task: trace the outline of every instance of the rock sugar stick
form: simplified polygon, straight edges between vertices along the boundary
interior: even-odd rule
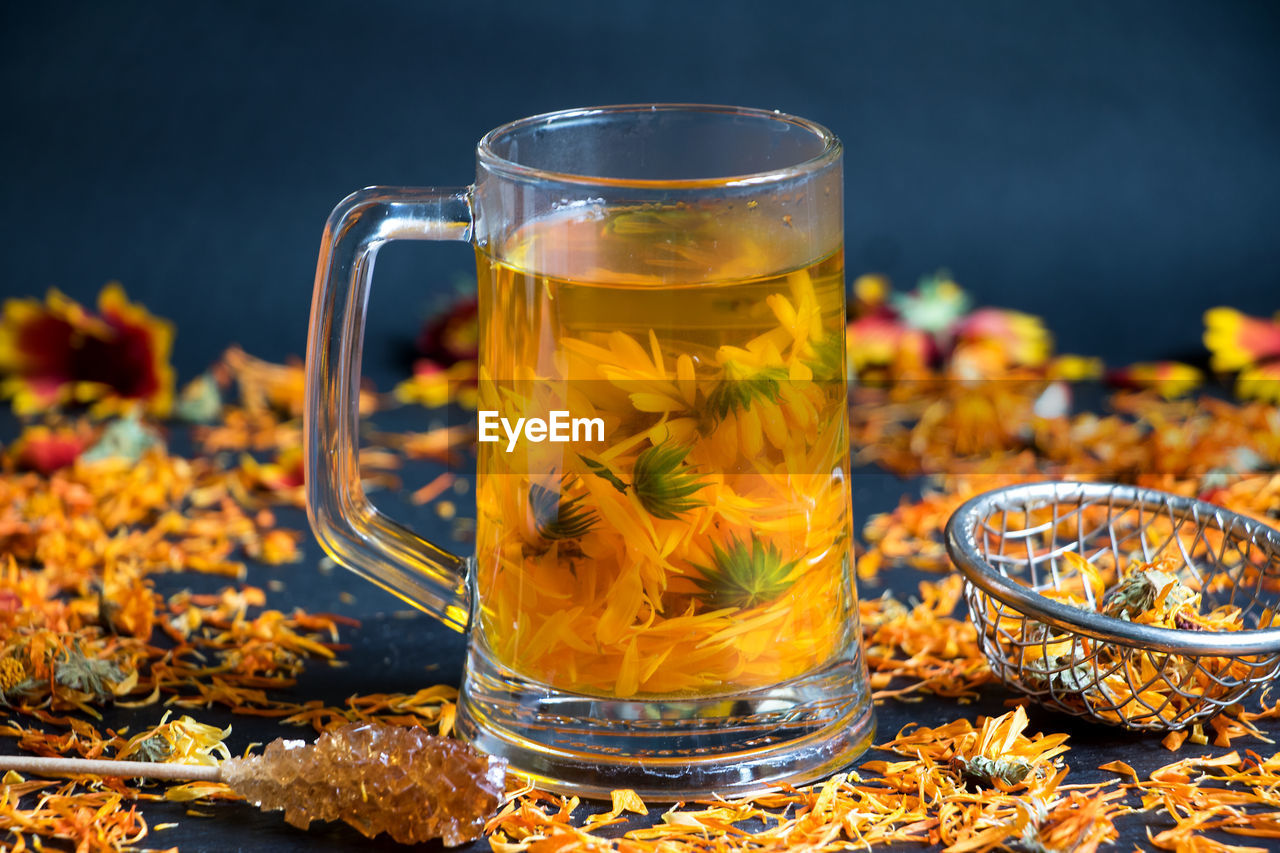
[[[419,728],[354,723],[320,735],[312,745],[300,740],[276,739],[259,755],[229,759],[216,766],[0,755],[0,769],[43,775],[86,775],[222,782],[263,810],[284,810],[286,822],[306,830],[312,821],[342,820],[370,838],[383,831],[399,843],[417,843],[437,838],[452,847],[478,838],[485,822],[503,797],[506,760],[488,756],[457,740],[435,736]]]

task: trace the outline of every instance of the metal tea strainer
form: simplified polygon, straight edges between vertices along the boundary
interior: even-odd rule
[[[1150,489],[1103,483],[1043,482],[996,489],[968,500],[950,518],[946,530],[947,551],[966,577],[966,598],[982,647],[995,673],[1005,684],[1052,709],[1132,729],[1173,730],[1212,716],[1274,680],[1280,669],[1280,532],[1259,522],[1211,504]],[[1134,564],[1171,558],[1164,566],[1201,597],[1203,612],[1224,604],[1239,608],[1243,630],[1227,631],[1156,627],[1110,616],[1060,599],[1069,590],[1094,604],[1096,595],[1069,551],[1118,578]]]

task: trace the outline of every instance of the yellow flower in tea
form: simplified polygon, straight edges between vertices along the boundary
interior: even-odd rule
[[[580,506],[586,495],[580,494],[567,500],[557,491],[532,483],[529,492],[529,504],[534,526],[539,536],[548,540],[558,540],[577,539],[589,532],[598,522],[598,516],[588,508]]]
[[[512,419],[561,409],[603,422],[603,440],[480,445],[477,497],[477,591],[484,636],[498,659],[524,676],[564,689],[609,696],[686,695],[771,684],[811,672],[848,648],[856,621],[849,575],[851,528],[848,496],[842,261],[837,255],[804,269],[764,276],[748,274],[768,247],[755,243],[733,247],[742,276],[722,279],[709,245],[695,231],[715,227],[714,217],[642,211],[602,223],[586,219],[571,237],[594,247],[566,257],[608,260],[610,246],[627,247],[627,258],[653,258],[654,237],[677,224],[694,230],[663,241],[655,265],[695,277],[696,287],[667,287],[672,272],[619,277],[591,268],[579,279],[536,276],[496,263],[481,275],[481,405]],[[716,271],[709,282],[698,278],[709,265]]]
[[[696,474],[684,462],[689,450],[668,442],[649,447],[637,457],[633,469],[633,481],[631,486],[642,505],[655,518],[673,520],[680,515],[707,504],[692,497],[707,485],[699,481]]]
[[[710,566],[697,566],[703,577],[693,580],[703,592],[703,598],[710,607],[734,607],[746,609],[774,601],[791,587],[793,571],[798,560],[785,561],[775,544],[762,542],[753,532],[749,543],[733,538],[725,548],[716,543],[712,544],[713,560]]]

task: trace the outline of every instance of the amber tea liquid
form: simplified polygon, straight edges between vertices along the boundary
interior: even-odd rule
[[[478,467],[476,577],[478,634],[493,659],[520,676],[562,690],[614,698],[711,696],[771,685],[813,672],[846,650],[857,625],[851,578],[842,252],[807,258],[803,237],[755,205],[716,208],[644,207],[574,209],[527,223],[502,245],[477,248],[482,336],[480,406],[513,419],[562,411],[603,422],[602,432],[566,442],[481,443]]]

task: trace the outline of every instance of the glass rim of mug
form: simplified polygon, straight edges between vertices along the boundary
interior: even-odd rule
[[[648,189],[694,189],[724,187],[743,187],[782,182],[817,173],[839,161],[843,147],[838,137],[826,127],[814,121],[780,111],[737,106],[693,103],[638,103],[564,109],[530,116],[506,123],[487,132],[477,145],[477,159],[485,169],[509,179],[556,182],[591,186]],[[635,178],[602,176],[535,167],[498,155],[494,145],[507,135],[534,126],[601,116],[615,116],[659,112],[676,112],[711,115],[733,115],[791,125],[809,133],[823,145],[821,151],[815,155],[777,168],[724,176],[684,178]]]

